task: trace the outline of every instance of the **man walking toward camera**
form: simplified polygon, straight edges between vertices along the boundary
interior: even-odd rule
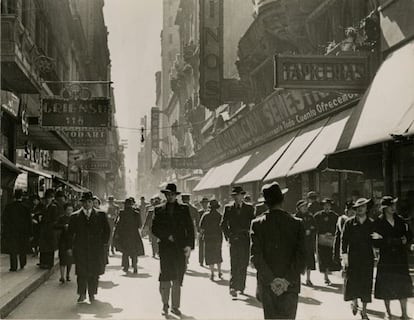
[[[243,200],[245,193],[241,186],[234,186],[231,194],[234,200],[234,203],[226,206],[221,223],[221,228],[226,239],[230,245],[231,274],[230,283],[230,294],[233,298],[237,298],[237,290],[242,294],[244,293],[246,279],[247,269],[249,263],[250,243],[249,231],[251,222],[254,217],[254,210],[253,206],[244,202]]]
[[[93,207],[93,196],[91,192],[85,192],[82,197],[82,208],[71,215],[68,230],[69,238],[72,242],[73,253],[69,249],[69,255],[73,254],[76,270],[79,299],[78,297],[78,303],[83,303],[86,299],[86,291],[88,291],[89,297],[89,302],[94,303],[97,292],[99,276],[103,274],[105,270],[105,260],[104,249],[106,244],[108,243],[110,230],[108,222],[105,213],[96,211]]]
[[[187,205],[179,204],[176,197],[180,194],[175,184],[169,184],[161,192],[165,195],[167,203],[156,207],[152,227],[152,232],[159,240],[160,273],[159,277],[160,285],[160,289],[163,305],[163,314],[168,315],[170,291],[172,291],[172,305],[171,312],[178,316],[181,316],[180,305],[181,288],[186,268],[186,262],[190,255],[191,250],[194,249],[194,225]]]
[[[282,190],[276,182],[272,184],[263,186],[262,190],[266,205],[269,207],[269,211],[258,217],[252,222],[251,231],[252,246],[251,247],[251,260],[258,272],[258,289],[263,306],[265,319],[295,319],[296,315],[298,300],[298,295],[300,291],[300,275],[305,269],[306,254],[305,241],[305,231],[300,219],[295,218],[282,209],[283,200],[287,189]]]

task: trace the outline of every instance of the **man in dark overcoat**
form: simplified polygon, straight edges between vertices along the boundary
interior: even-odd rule
[[[306,254],[305,239],[305,231],[302,223],[300,219],[294,217],[282,209],[283,200],[287,189],[282,190],[277,183],[263,186],[263,194],[269,210],[253,220],[251,228],[251,236],[252,240],[251,253],[251,260],[258,272],[258,289],[263,306],[265,319],[295,319],[296,315],[298,300],[298,295],[300,291],[300,275],[305,269],[305,258]]]
[[[57,206],[54,202],[55,193],[53,189],[47,189],[45,193],[44,202],[44,207],[39,217],[39,240],[40,262],[39,267],[43,269],[51,269],[54,264],[54,254],[58,247],[57,239],[57,235],[55,230],[55,226],[57,222],[59,215],[59,211]]]
[[[96,211],[93,207],[93,196],[91,192],[87,192],[82,195],[82,208],[72,214],[69,223],[68,231],[72,244],[73,255],[76,268],[77,281],[79,298],[78,302],[84,302],[86,298],[86,291],[88,291],[90,303],[94,302],[97,292],[99,276],[104,273],[105,265],[104,247],[108,243],[110,230],[108,222],[104,213]]]
[[[180,300],[181,288],[186,267],[186,261],[190,255],[191,250],[194,249],[194,227],[188,206],[177,202],[177,196],[179,193],[175,184],[169,184],[161,192],[165,195],[167,202],[156,207],[152,227],[152,232],[159,240],[160,274],[159,278],[160,284],[160,291],[163,304],[163,314],[168,315],[170,293],[172,290],[172,305],[171,312],[177,315],[181,315],[180,306]]]
[[[4,210],[3,223],[3,234],[5,241],[5,253],[8,253],[10,258],[10,271],[17,271],[18,263],[18,258],[19,260],[21,270],[25,267],[27,260],[27,254],[31,252],[30,239],[32,235],[32,222],[30,210],[22,203],[22,195],[23,193],[21,189],[15,189],[14,201],[6,206]]]
[[[237,297],[237,290],[243,294],[245,287],[247,268],[249,263],[250,247],[250,238],[249,233],[251,221],[254,219],[254,210],[253,206],[244,202],[243,199],[245,192],[241,186],[234,186],[231,194],[234,200],[232,204],[226,205],[221,223],[221,228],[226,239],[230,244],[231,276],[229,285],[230,289],[230,293],[233,298]]]
[[[122,253],[122,266],[124,272],[128,272],[130,264],[128,259],[131,259],[134,274],[138,273],[138,256],[144,255],[144,248],[139,230],[142,226],[140,213],[139,209],[134,209],[132,199],[125,199],[125,209],[119,213],[119,220],[116,226],[115,231],[117,235],[119,243],[119,248]]]
[[[200,266],[204,266],[205,256],[205,244],[204,237],[201,232],[200,227],[198,224],[198,229],[199,233],[198,236],[199,256],[199,262]],[[198,210],[199,223],[200,225],[201,218],[207,211],[208,213],[208,207],[209,201],[207,197],[203,197],[200,203],[202,207],[202,209]]]

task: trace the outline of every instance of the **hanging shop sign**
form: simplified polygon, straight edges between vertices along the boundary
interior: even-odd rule
[[[49,98],[42,98],[41,103],[41,110],[40,123],[42,127],[51,130],[62,130],[66,128],[106,128],[111,126],[111,114],[110,99],[98,97],[100,98],[92,98],[87,100],[75,99]]]
[[[160,112],[159,108],[155,107],[151,107],[151,140],[152,150],[157,151],[158,151],[159,147],[159,142],[160,138],[159,134],[160,118]]]
[[[83,164],[83,169],[91,171],[111,171],[112,169],[112,164],[111,160],[103,159],[91,159],[93,160],[89,160]]]
[[[19,112],[20,99],[14,94],[11,92],[3,90],[1,90],[1,109],[7,112],[7,113],[15,118],[18,118]]]
[[[62,130],[63,135],[67,137],[73,147],[78,148],[103,147],[107,145],[108,137],[108,129],[95,128],[69,129]]]
[[[281,92],[276,92],[271,95],[263,102],[254,108],[238,121],[231,125],[202,147],[197,153],[198,158],[203,160],[203,166],[208,167],[221,161],[238,154],[242,153],[278,137],[291,131],[307,125],[312,122],[328,116],[345,108],[354,105],[360,98],[362,94],[356,93],[344,93],[294,90],[285,90]]]
[[[211,1],[200,0],[200,65],[199,69],[200,73],[200,92],[199,96],[201,104],[211,110],[216,109],[221,103],[221,92],[223,77],[223,0],[209,0]]]
[[[367,56],[314,56],[292,55],[275,55],[275,88],[300,89],[339,89],[344,90],[348,89],[355,90],[365,90],[370,82],[370,76],[368,58]]]
[[[183,157],[162,157],[161,160],[160,165],[162,169],[199,169],[201,168],[198,159],[194,157],[187,158]]]

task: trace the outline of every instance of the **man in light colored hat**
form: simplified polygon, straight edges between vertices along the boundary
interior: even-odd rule
[[[221,223],[221,227],[226,240],[229,241],[230,247],[231,276],[230,281],[230,293],[233,298],[237,297],[237,291],[243,294],[244,292],[246,279],[247,269],[249,262],[250,242],[249,231],[251,222],[254,217],[254,209],[252,205],[245,203],[243,199],[245,194],[244,189],[240,186],[233,186],[231,194],[234,200],[233,203],[225,206],[224,214]]]
[[[181,316],[180,305],[181,288],[186,268],[186,262],[190,255],[191,250],[194,249],[194,225],[187,205],[178,203],[176,197],[180,194],[175,184],[169,184],[161,191],[165,196],[167,202],[156,207],[152,226],[152,232],[159,240],[160,273],[159,277],[160,285],[160,291],[163,304],[163,314],[167,316],[169,309],[170,292],[172,292],[172,305],[171,312],[178,316]]]
[[[78,294],[79,294],[78,303],[84,302],[86,298],[86,291],[89,295],[89,302],[94,303],[96,293],[97,295],[99,276],[105,272],[105,260],[104,249],[109,240],[110,228],[106,217],[103,212],[98,212],[93,206],[93,196],[91,192],[87,192],[82,195],[82,208],[71,215],[68,230],[69,238],[72,239],[72,243],[73,255],[76,268],[75,272],[77,276]],[[69,254],[72,255],[72,250],[69,250]]]
[[[300,290],[300,275],[305,269],[305,257],[306,253],[305,242],[305,232],[301,220],[293,217],[287,212],[282,209],[285,194],[288,189],[281,189],[277,182],[263,186],[262,190],[265,200],[266,205],[269,207],[269,211],[254,219],[251,226],[251,236],[252,240],[251,253],[251,260],[258,272],[258,289],[263,306],[265,319],[295,319],[298,302],[298,297]]]

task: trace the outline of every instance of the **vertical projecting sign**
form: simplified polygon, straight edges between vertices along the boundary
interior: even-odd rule
[[[207,109],[214,110],[221,104],[221,87],[223,76],[223,0],[199,0],[200,4],[200,91],[200,101]]]
[[[152,150],[157,151],[158,151],[159,147],[159,139],[160,141],[159,132],[159,126],[160,122],[159,120],[160,116],[160,112],[159,108],[155,107],[151,107],[151,142]]]

